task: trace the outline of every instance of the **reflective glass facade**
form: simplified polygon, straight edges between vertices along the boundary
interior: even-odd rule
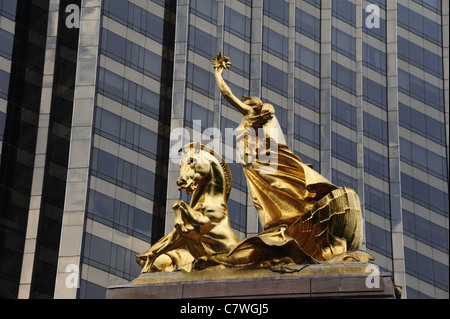
[[[88,188],[86,217],[82,243],[81,264],[81,280],[78,298],[104,298],[106,287],[115,284],[130,281],[140,274],[140,268],[135,259],[136,255],[146,250],[149,245],[164,235],[164,225],[166,206],[167,172],[171,96],[174,35],[174,1],[130,1],[104,0],[101,4],[97,77],[96,81],[91,154],[89,169],[90,182]]]
[[[25,249],[25,237],[31,197],[37,139],[41,97],[43,81],[49,1],[0,1],[0,35],[1,39],[0,60],[0,261],[0,298],[17,298]]]
[[[425,298],[436,297],[441,290],[448,292],[448,161],[448,72],[443,65],[448,62],[448,57],[443,59],[445,47],[448,47],[448,26],[443,28],[442,14],[448,10],[448,4],[440,1],[399,1],[397,9],[398,31],[397,37],[398,49],[398,87],[401,176],[402,209],[404,236],[405,267],[408,297],[413,298]],[[447,126],[447,140],[443,139],[445,126]],[[435,242],[437,237],[443,240],[439,243]]]
[[[336,0],[332,1],[298,0],[148,0],[32,1],[31,7],[22,0],[0,0],[0,251],[0,296],[10,298],[104,298],[107,286],[129,282],[141,272],[134,258],[173,228],[172,204],[179,199],[190,200],[177,190],[178,163],[172,162],[169,154],[174,143],[169,134],[180,128],[186,128],[183,143],[200,139],[204,144],[213,143],[212,134],[220,132],[220,153],[227,156],[234,183],[228,204],[232,228],[242,239],[262,231],[248,191],[245,177],[236,157],[234,134],[242,115],[224,100],[216,87],[211,60],[219,51],[231,57],[232,66],[223,76],[236,96],[256,96],[273,105],[289,147],[303,160],[335,184],[354,188],[360,197],[365,221],[364,247],[373,254],[382,270],[390,271],[407,298],[448,298],[448,168],[449,144],[448,1]],[[65,26],[68,4],[76,4],[81,10],[80,29]],[[74,264],[79,275],[78,288],[68,287],[66,280]],[[366,11],[369,5],[376,5],[379,15]],[[56,16],[59,23],[56,29],[50,21]]]

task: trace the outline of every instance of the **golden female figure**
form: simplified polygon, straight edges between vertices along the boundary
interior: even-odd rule
[[[213,62],[217,84],[224,98],[243,115],[241,122],[237,130],[237,146],[239,150],[244,171],[247,178],[249,190],[255,206],[258,211],[260,220],[265,229],[281,224],[291,224],[308,210],[321,198],[338,187],[333,185],[326,179],[302,162],[300,158],[293,154],[286,144],[284,136],[277,119],[272,105],[264,103],[257,97],[243,97],[242,101],[235,96],[223,79],[222,73],[230,64],[227,57],[219,55]]]
[[[224,98],[243,115],[236,137],[238,151],[241,156],[241,162],[247,179],[247,183],[254,205],[258,212],[260,221],[265,230],[263,234],[246,240],[238,246],[238,250],[245,246],[250,247],[263,239],[262,235],[277,239],[282,233],[286,241],[293,238],[307,255],[317,260],[328,260],[351,249],[359,249],[362,237],[362,221],[359,200],[355,192],[348,188],[338,188],[301,161],[287,146],[272,105],[264,103],[257,97],[237,99],[223,79],[222,74],[231,64],[228,57],[220,54],[212,62],[215,68],[215,76],[217,84]]]

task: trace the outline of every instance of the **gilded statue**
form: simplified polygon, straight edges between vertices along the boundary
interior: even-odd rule
[[[372,257],[362,257],[361,252],[352,252],[360,247],[363,234],[363,223],[358,196],[351,188],[338,188],[303,162],[287,146],[273,106],[263,102],[257,97],[249,97],[237,98],[223,79],[222,74],[231,64],[228,57],[220,54],[212,62],[214,66],[217,85],[224,98],[243,115],[237,131],[236,142],[242,156],[241,161],[246,178],[249,191],[265,232],[269,233],[275,229],[279,232],[283,229],[284,239],[288,238],[295,241],[305,254],[316,261],[327,261],[340,259],[359,260]],[[239,246],[247,245],[251,242],[258,241],[261,236],[244,240]],[[263,161],[259,159],[259,154],[265,154]],[[276,167],[269,171],[266,166]]]
[[[228,252],[239,243],[239,239],[230,226],[227,202],[231,189],[232,179],[228,166],[220,155],[207,147],[198,143],[190,143],[181,149],[180,176],[177,182],[178,189],[192,195],[190,205],[180,199],[173,205],[174,217],[174,230],[162,238],[145,253],[137,256],[137,261],[143,268],[142,273],[160,271],[172,271],[176,269],[190,271],[195,263],[199,258],[221,252]]]
[[[212,61],[214,66],[217,85],[223,97],[242,114],[242,120],[236,131],[236,140],[239,158],[247,180],[248,189],[264,230],[261,234],[240,241],[230,227],[227,202],[231,186],[231,175],[227,165],[220,155],[203,145],[192,143],[187,145],[181,150],[180,177],[177,182],[179,189],[194,194],[190,204],[178,200],[173,207],[175,218],[175,229],[159,241],[145,253],[136,258],[143,269],[142,273],[180,269],[188,271],[205,269],[211,267],[246,267],[259,268],[269,266],[310,263],[326,263],[348,261],[367,261],[373,259],[371,255],[359,250],[363,234],[363,223],[359,199],[355,191],[346,187],[340,189],[314,170],[291,151],[287,145],[272,105],[261,101],[258,97],[237,98],[221,76],[231,65],[229,58],[220,54]]]

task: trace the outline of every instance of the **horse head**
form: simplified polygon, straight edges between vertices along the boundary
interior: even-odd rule
[[[227,199],[231,188],[231,174],[228,167],[223,158],[211,149],[199,143],[190,143],[185,146],[179,151],[181,154],[181,159],[179,164],[180,170],[180,176],[177,181],[178,190],[181,191],[185,190],[188,195],[196,191],[199,186],[203,184],[203,182],[207,176],[214,175],[215,182],[223,184],[223,189]]]
[[[200,146],[197,142],[196,144],[188,144],[178,152],[182,152],[181,159],[179,164],[180,170],[180,176],[177,181],[178,190],[181,191],[185,190],[187,194],[193,193],[197,188],[201,181],[205,176],[207,172],[207,166],[205,162],[202,157],[200,150]]]

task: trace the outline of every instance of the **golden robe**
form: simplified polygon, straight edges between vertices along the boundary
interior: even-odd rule
[[[272,227],[282,224],[290,225],[315,205],[321,198],[337,188],[321,175],[302,162],[300,158],[293,153],[286,144],[283,133],[277,119],[274,115],[274,107],[269,104],[264,104],[258,116],[244,116],[237,130],[237,146],[244,172],[246,176],[248,188],[262,225],[265,230]]]

